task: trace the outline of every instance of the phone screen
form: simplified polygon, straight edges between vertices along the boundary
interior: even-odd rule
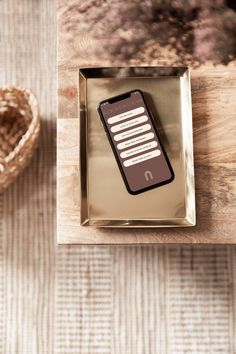
[[[152,188],[171,182],[174,176],[170,163],[158,137],[157,132],[142,93],[139,89],[112,98],[101,102],[99,106],[99,112],[114,153],[127,188],[128,192],[132,194],[137,194]]]

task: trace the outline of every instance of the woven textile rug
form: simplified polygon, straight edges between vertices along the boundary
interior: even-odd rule
[[[0,85],[15,84],[31,88],[38,96],[41,110],[42,124],[40,147],[31,165],[5,193],[0,196],[0,354],[73,354],[159,354],[199,354],[214,353],[236,354],[236,248],[228,246],[191,247],[187,246],[121,247],[101,247],[55,246],[55,130],[56,108],[56,9],[52,0],[19,0],[16,5],[14,0],[1,1],[0,22],[1,30]]]

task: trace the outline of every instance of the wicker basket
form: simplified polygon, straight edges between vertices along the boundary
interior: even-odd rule
[[[7,187],[21,172],[26,167],[30,160],[37,145],[40,128],[40,124],[37,101],[34,95],[28,90],[15,87],[4,87],[0,89],[0,191]]]

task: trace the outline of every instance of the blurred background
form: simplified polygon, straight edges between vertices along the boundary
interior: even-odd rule
[[[7,354],[75,353],[82,354],[114,353],[119,354],[177,354],[236,353],[236,246],[183,246],[179,245],[138,247],[56,246],[55,183],[55,151],[57,99],[56,13],[59,19],[58,45],[60,54],[58,60],[60,72],[59,85],[60,104],[59,111],[62,116],[69,111],[72,116],[75,108],[76,94],[71,74],[78,65],[91,64],[139,64],[144,61],[149,64],[166,63],[176,64],[183,63],[196,67],[206,63],[226,67],[235,65],[236,41],[235,1],[136,1],[128,2],[96,0],[82,1],[60,0],[57,4],[52,0],[0,0],[1,51],[0,58],[0,85],[17,85],[30,88],[38,97],[40,110],[41,128],[39,148],[30,165],[7,190],[0,194],[0,353]],[[60,83],[63,79],[66,84],[65,88]],[[65,70],[69,62],[70,71]]]

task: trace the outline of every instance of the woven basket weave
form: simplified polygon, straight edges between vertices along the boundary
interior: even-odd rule
[[[35,96],[28,90],[15,87],[4,87],[0,89],[0,191],[7,187],[21,172],[28,164],[37,145],[40,128],[40,124],[37,101]]]

